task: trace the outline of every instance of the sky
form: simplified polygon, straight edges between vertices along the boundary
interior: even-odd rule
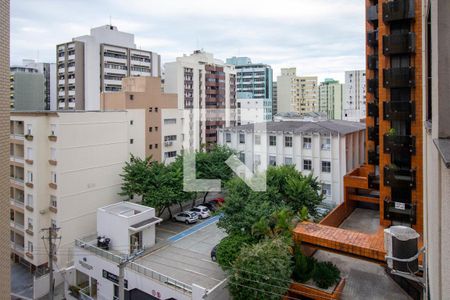
[[[57,44],[68,42],[74,37],[89,34],[90,28],[110,24],[117,26],[119,30],[135,34],[136,47],[160,53],[162,57],[162,63],[173,61],[176,57],[191,53],[198,48],[213,53],[215,57],[222,60],[234,56],[248,56],[255,62],[270,64],[273,68],[275,77],[280,74],[280,69],[284,67],[297,67],[297,75],[315,75],[320,79],[333,78],[343,81],[345,70],[365,69],[364,0],[228,0],[224,1],[204,0],[30,0],[11,0],[11,64],[20,64],[23,59],[36,59],[42,62],[55,62],[56,58],[55,49]]]

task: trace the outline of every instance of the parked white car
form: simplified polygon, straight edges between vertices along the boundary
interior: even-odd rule
[[[211,213],[209,209],[205,206],[200,205],[196,207],[195,207],[190,210],[191,212],[195,212],[198,215],[199,219],[203,219],[207,218],[211,216]]]
[[[183,222],[187,224],[196,223],[198,219],[198,215],[194,212],[188,211],[184,211],[186,212],[183,212],[176,214],[173,218],[174,221]]]

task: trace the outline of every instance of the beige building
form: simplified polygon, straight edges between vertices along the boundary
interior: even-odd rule
[[[296,76],[296,68],[281,68],[281,75],[277,77],[277,112],[280,113],[290,112],[305,113],[319,111],[318,80],[318,78],[313,76]]]
[[[325,79],[325,82],[320,83],[319,90],[319,103],[320,109],[319,107],[320,112],[326,113],[328,118],[331,119],[342,120],[342,103],[343,85],[339,83],[339,81],[332,79]]]
[[[225,64],[221,61],[214,58],[212,54],[198,50],[188,56],[178,57],[175,62],[165,63],[165,75],[164,88],[165,92],[178,94],[178,108],[188,111],[193,111],[194,118],[186,119],[186,127],[189,131],[189,139],[186,139],[187,148],[192,149],[197,149],[202,145],[209,147],[217,143],[217,129],[226,126],[234,125],[236,121],[236,71],[234,66]],[[202,110],[198,117],[200,124],[193,121],[196,117],[196,110]]]
[[[0,295],[4,295],[4,297],[9,298],[10,290],[10,264],[9,255],[10,251],[9,234],[8,235],[9,227],[9,207],[8,190],[9,184],[8,173],[8,155],[9,135],[8,131],[9,115],[9,100],[10,94],[9,85],[10,75],[9,77],[10,33],[10,0],[0,0],[0,167],[0,257]]]
[[[183,136],[183,110],[177,109],[177,94],[170,94],[161,92],[161,82],[159,77],[131,77],[129,78],[124,78],[122,83],[123,87],[121,92],[109,93],[102,93],[101,98],[101,109],[106,111],[115,110],[126,110],[128,119],[129,129],[130,147],[133,148],[131,152],[143,157],[147,157],[151,156],[155,160],[168,163],[174,160],[177,155],[181,154],[182,146]]]
[[[41,228],[59,227],[58,235],[62,239],[56,242],[57,267],[64,268],[71,260],[73,239],[91,233],[96,227],[96,212],[97,208],[122,200],[119,195],[121,183],[120,173],[130,153],[127,113],[123,111],[108,112],[13,112],[10,121],[10,214],[9,218],[10,242],[13,260],[29,265],[31,270],[43,268],[47,265],[49,244],[43,242]]]
[[[427,270],[428,292],[430,299],[448,299],[450,292],[450,195],[450,90],[449,84],[450,78],[450,33],[448,29],[450,25],[450,2],[446,0],[423,0],[423,12],[424,52],[423,93],[424,141],[424,155],[423,159],[424,169],[424,243],[427,248]]]

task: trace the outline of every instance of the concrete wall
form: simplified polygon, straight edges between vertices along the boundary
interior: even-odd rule
[[[45,80],[44,75],[40,73],[13,72],[14,84],[14,110],[45,110],[45,95],[44,91],[45,87]]]

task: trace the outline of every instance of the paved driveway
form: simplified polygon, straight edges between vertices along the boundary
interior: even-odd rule
[[[18,296],[22,296],[26,299],[33,299],[33,276],[26,267],[22,265],[17,263],[11,262],[11,290],[12,294]],[[16,297],[13,299],[22,299],[24,298]]]

